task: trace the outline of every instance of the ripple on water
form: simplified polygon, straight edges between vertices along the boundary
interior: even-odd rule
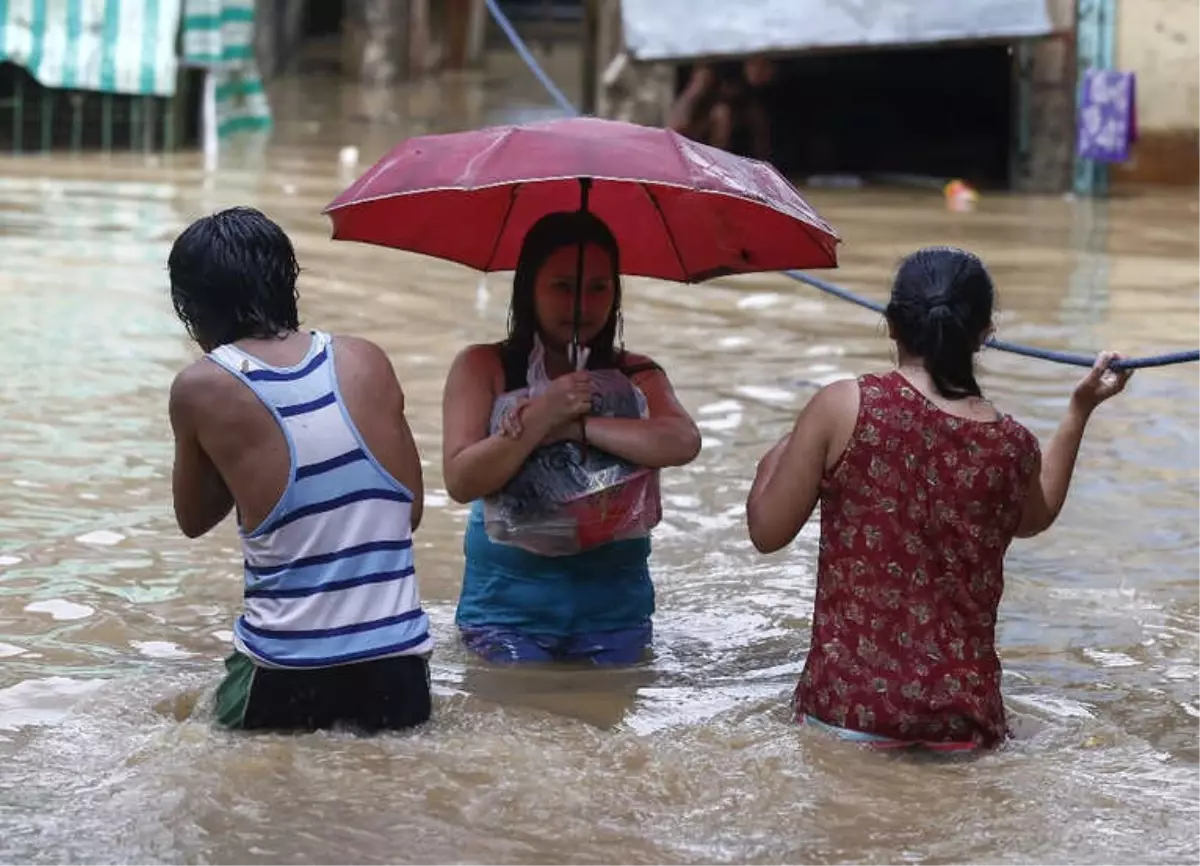
[[[95,613],[95,609],[87,605],[75,603],[62,599],[49,599],[27,604],[23,610],[32,613],[47,613],[55,620],[66,621],[82,619],[90,616]]]
[[[103,686],[104,682],[95,680],[83,680],[59,676],[26,680],[13,686],[0,690],[0,729],[13,731],[26,726],[55,724],[66,718],[75,704],[82,698],[96,691]]]
[[[181,659],[194,657],[196,654],[180,647],[176,644],[168,641],[145,641],[133,640],[129,644],[145,657],[159,659]]]
[[[760,310],[769,308],[775,306],[783,300],[782,296],[776,293],[759,293],[745,296],[737,302],[737,308],[751,310]]]
[[[115,545],[124,540],[125,536],[120,533],[109,530],[96,530],[77,536],[75,540],[84,544],[107,546]]]
[[[1142,663],[1126,654],[1121,652],[1103,651],[1090,648],[1086,648],[1081,652],[1088,658],[1103,667],[1109,668],[1132,667],[1137,666]]]

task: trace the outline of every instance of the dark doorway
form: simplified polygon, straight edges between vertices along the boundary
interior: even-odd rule
[[[776,60],[776,78],[762,95],[771,124],[772,161],[789,176],[804,177],[820,174],[846,174],[886,180],[889,175],[911,175],[935,178],[962,178],[980,187],[1006,187],[1009,182],[1009,156],[1012,134],[1012,58],[1007,45],[975,45],[966,47],[865,51],[851,53],[819,54]],[[686,83],[691,69],[680,69],[680,84]]]
[[[303,74],[314,74],[341,76],[343,72],[345,39],[351,38],[346,32],[346,0],[304,0],[302,29],[295,50],[297,61],[292,69]]]
[[[513,21],[538,21],[543,23],[553,21],[579,21],[582,17],[583,0],[499,0],[500,9]]]
[[[320,0],[316,2],[309,0],[305,9],[305,24],[304,33],[305,37],[325,37],[337,35],[341,32],[345,4],[344,0]]]

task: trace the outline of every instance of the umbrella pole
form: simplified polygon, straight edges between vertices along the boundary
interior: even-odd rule
[[[581,369],[581,347],[579,343],[579,329],[581,318],[585,245],[582,241],[578,247],[576,280],[573,316],[572,355],[571,361],[576,370]],[[588,211],[590,189],[592,184],[592,178],[584,177],[579,179],[581,189],[580,212]]]

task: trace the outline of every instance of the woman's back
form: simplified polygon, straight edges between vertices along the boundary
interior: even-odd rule
[[[1063,419],[1043,458],[1034,435],[1010,418],[997,415],[975,377],[975,356],[993,333],[994,285],[981,260],[968,251],[928,246],[906,257],[899,267],[885,315],[899,370],[823,387],[800,412],[793,427],[760,461],[746,504],[750,539],[761,553],[776,552],[791,543],[820,503],[821,529],[818,581],[811,646],[795,697],[796,720],[833,724],[838,736],[886,747],[936,744],[938,749],[996,745],[1006,734],[999,661],[994,648],[996,614],[1003,590],[1003,557],[1013,537],[1031,537],[1049,529],[1063,508],[1085,426],[1094,408],[1124,389],[1130,374],[1109,369],[1120,356],[1101,352],[1087,376],[1075,387]]]
[[[999,687],[1000,667],[993,647],[996,613],[1003,590],[1003,557],[1019,525],[1029,482],[1038,464],[1038,440],[1007,415],[987,422],[958,417],[939,409],[899,372],[859,379],[859,413],[849,445],[820,482],[821,544],[812,648],[796,694],[796,712],[841,726],[900,740],[997,742],[1006,732]]]

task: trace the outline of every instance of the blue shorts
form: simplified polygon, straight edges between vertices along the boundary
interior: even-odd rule
[[[460,634],[466,647],[489,662],[497,664],[545,663],[560,662],[585,662],[600,666],[633,665],[643,660],[652,641],[652,623],[648,620],[636,627],[627,629],[581,633],[564,637],[530,633],[503,626],[460,626]]]

